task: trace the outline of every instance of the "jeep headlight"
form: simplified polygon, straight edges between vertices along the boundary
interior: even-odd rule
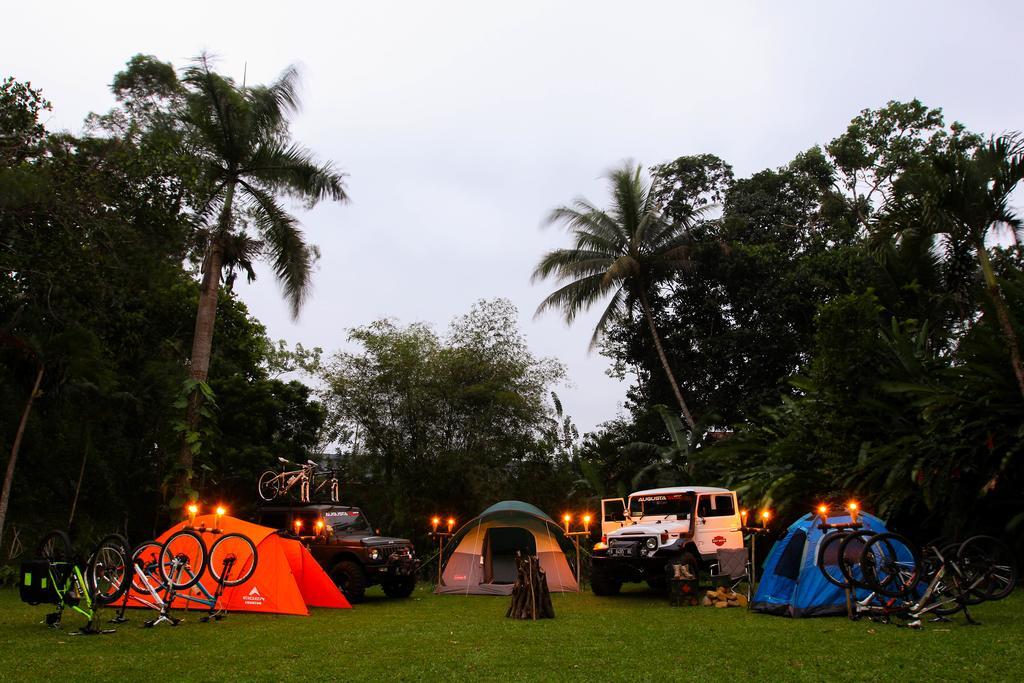
[[[645,546],[648,551],[653,551],[657,549],[658,544],[657,539],[653,537],[650,537],[645,540]]]
[[[370,560],[376,561],[381,559],[383,554],[381,550],[377,548],[372,548],[369,553]]]

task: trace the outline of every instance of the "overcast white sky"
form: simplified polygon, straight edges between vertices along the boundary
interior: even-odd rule
[[[110,79],[134,53],[149,53],[180,66],[204,49],[220,55],[220,70],[240,78],[247,63],[249,83],[270,80],[291,62],[304,68],[304,109],[293,125],[295,138],[349,172],[350,205],[319,207],[301,218],[310,238],[323,249],[313,297],[297,323],[291,322],[271,276],[239,291],[273,337],[337,350],[348,329],[382,317],[433,322],[440,331],[479,298],[508,297],[520,308],[522,329],[536,353],[563,359],[575,387],[560,390],[566,409],[584,430],[616,415],[627,387],[604,375],[605,359],[585,352],[597,311],[568,328],[553,314],[533,322],[532,313],[552,284],[530,285],[529,274],[542,252],[567,241],[559,231],[538,229],[547,211],[581,193],[601,204],[605,197],[600,174],[626,157],[651,165],[686,154],[712,152],[732,163],[738,177],[788,162],[796,153],[837,136],[860,109],[915,96],[982,133],[1024,128],[1021,43],[1024,3],[1014,2],[554,2],[207,2],[4,2],[0,71],[41,88],[56,107],[48,127],[78,130],[86,113],[110,108]]]

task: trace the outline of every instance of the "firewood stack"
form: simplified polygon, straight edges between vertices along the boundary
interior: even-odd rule
[[[702,601],[702,605],[707,606],[713,606],[717,608],[740,607],[747,607],[748,603],[747,597],[743,594],[737,593],[724,586],[720,586],[717,590],[711,590],[707,591]]]
[[[539,559],[535,556],[523,556],[517,552],[516,564],[517,568],[517,577],[512,589],[512,600],[506,616],[518,619],[527,619],[554,618],[555,614],[545,575],[539,564]]]

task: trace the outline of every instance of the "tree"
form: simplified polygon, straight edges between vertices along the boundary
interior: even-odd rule
[[[542,257],[533,274],[533,281],[554,277],[562,286],[543,300],[537,310],[538,315],[549,309],[560,309],[567,323],[571,323],[578,313],[607,298],[608,303],[591,337],[591,349],[612,323],[623,320],[638,306],[648,326],[662,366],[686,422],[692,430],[696,424],[675,378],[656,325],[651,303],[652,294],[671,277],[688,265],[691,242],[689,232],[696,212],[668,222],[658,210],[658,203],[644,179],[642,167],[628,162],[606,174],[612,193],[612,204],[609,210],[599,209],[587,200],[579,197],[572,205],[555,208],[548,218],[548,224],[563,223],[573,236],[573,248],[552,250]]]
[[[936,155],[927,163],[921,165],[898,186],[899,200],[881,221],[874,239],[884,243],[892,239],[910,241],[944,236],[949,247],[955,251],[973,249],[979,265],[987,294],[994,308],[1010,357],[1010,362],[1022,396],[1024,396],[1024,369],[1019,342],[1010,313],[995,273],[986,242],[999,228],[1007,228],[1016,241],[1022,228],[1021,219],[1009,205],[1009,198],[1024,176],[1024,142],[1017,133],[992,138],[971,152],[954,149]]]
[[[479,301],[468,314],[455,319],[444,336],[422,323],[404,325],[385,319],[351,331],[349,338],[357,348],[333,355],[323,368],[324,399],[340,450],[338,457],[349,499],[365,503],[374,516],[404,533],[416,533],[418,521],[440,510],[463,518],[504,497],[521,495],[540,505],[563,501],[571,485],[568,440],[574,439],[572,423],[560,412],[551,391],[564,377],[564,367],[557,361],[532,355],[519,329],[516,308],[507,300]]]
[[[189,371],[192,383],[205,382],[208,378],[220,282],[226,270],[231,284],[235,269],[245,269],[252,280],[252,261],[263,256],[269,260],[296,317],[308,292],[312,266],[318,252],[307,243],[296,219],[283,208],[278,199],[283,195],[301,199],[311,207],[323,199],[347,200],[343,177],[330,163],[318,164],[310,152],[290,140],[287,116],[298,110],[297,70],[289,66],[278,80],[267,86],[238,86],[232,79],[213,72],[208,56],[202,55],[185,71],[183,81],[186,91],[183,116],[188,152],[197,162],[208,195],[197,213],[200,225],[197,237],[202,249],[202,280]],[[200,417],[201,393],[193,390],[189,399],[183,440],[178,463],[179,473],[178,496],[189,493],[195,449],[199,446],[194,436]],[[260,239],[251,238],[244,227],[254,225]]]

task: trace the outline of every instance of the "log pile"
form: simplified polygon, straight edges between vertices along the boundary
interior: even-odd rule
[[[747,607],[748,603],[747,597],[743,594],[737,593],[724,586],[720,586],[716,591],[707,590],[701,604],[704,606],[712,606],[716,608],[741,607]]]
[[[512,601],[505,616],[517,619],[527,619],[554,618],[555,614],[545,575],[539,564],[539,559],[535,556],[523,556],[517,552],[516,564],[517,568],[517,577],[512,590]]]

